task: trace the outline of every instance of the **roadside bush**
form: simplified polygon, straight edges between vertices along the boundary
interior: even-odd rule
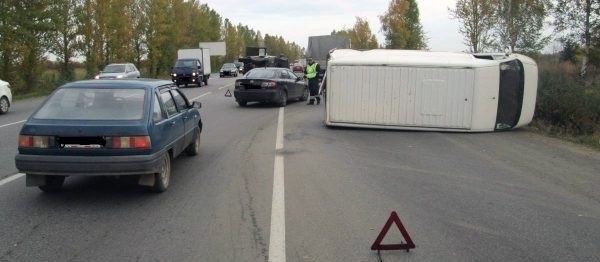
[[[539,64],[539,83],[536,110],[536,121],[553,125],[553,132],[557,132],[572,136],[586,136],[597,137],[600,133],[600,78],[598,74],[600,71],[596,68],[590,68],[588,75],[585,79],[579,78],[578,73],[579,67],[569,62],[554,62],[541,60]]]

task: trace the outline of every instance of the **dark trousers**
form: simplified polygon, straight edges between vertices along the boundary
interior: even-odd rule
[[[321,100],[319,93],[319,82],[317,78],[316,77],[314,78],[308,79],[308,84],[310,95],[310,99],[308,100],[312,101],[316,98],[317,102]]]

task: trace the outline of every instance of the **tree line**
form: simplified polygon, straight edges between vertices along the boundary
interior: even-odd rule
[[[49,58],[57,62],[60,82],[75,80],[75,66],[81,59],[87,78],[94,77],[106,64],[120,62],[133,62],[148,77],[158,77],[168,73],[176,57],[176,49],[197,47],[199,42],[225,41],[227,45],[226,56],[215,59],[212,66],[216,67],[220,63],[233,60],[244,54],[246,46],[265,46],[270,54],[283,54],[295,60],[304,52],[297,44],[286,41],[280,36],[264,35],[242,24],[234,25],[227,19],[223,19],[219,13],[197,0],[2,0],[0,4],[0,63],[0,78],[11,83],[16,93],[28,93],[48,85],[42,76],[47,69]]]

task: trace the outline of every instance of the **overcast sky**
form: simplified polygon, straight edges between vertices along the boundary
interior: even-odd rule
[[[290,1],[272,0],[209,0],[204,2],[221,14],[224,18],[228,18],[235,24],[242,23],[256,30],[260,30],[262,34],[282,35],[286,40],[295,42],[303,47],[307,46],[308,36],[329,34],[334,30],[353,27],[356,15],[369,21],[372,31],[377,35],[379,43],[384,41],[378,16],[383,14],[387,10],[390,0],[371,0],[367,1],[345,0]],[[435,51],[464,51],[468,49],[463,43],[462,37],[458,32],[458,22],[450,18],[448,7],[453,7],[457,0],[417,0],[420,11],[420,19],[427,37],[430,50]]]

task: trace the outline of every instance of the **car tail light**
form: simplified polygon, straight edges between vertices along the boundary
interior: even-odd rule
[[[107,139],[107,144],[110,148],[119,149],[146,149],[151,148],[151,141],[149,136],[128,136],[124,137],[111,137]]]
[[[50,137],[46,136],[36,136],[24,135],[20,135],[19,138],[19,147],[24,148],[48,148],[50,143]]]
[[[277,87],[277,83],[275,82],[263,82],[261,85],[262,88],[275,88]]]

